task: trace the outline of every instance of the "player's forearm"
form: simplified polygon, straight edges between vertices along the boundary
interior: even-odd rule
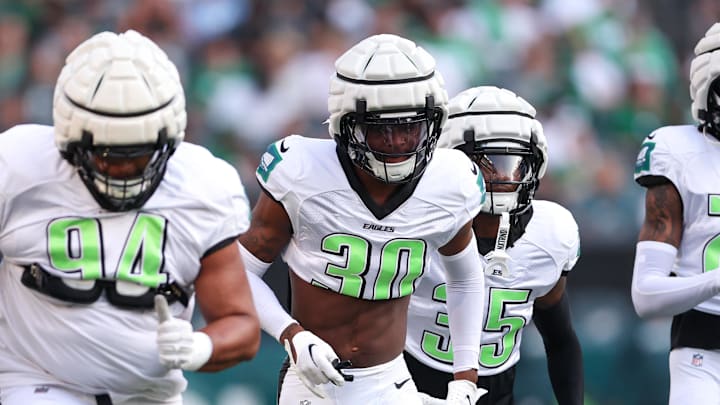
[[[574,405],[583,403],[584,385],[584,376],[581,346],[571,323],[569,301],[564,291],[560,301],[548,308],[535,307],[534,318],[536,326],[541,334],[546,351],[548,366],[548,372],[555,396],[560,405]]]
[[[579,405],[583,404],[584,385],[584,375],[582,365],[582,356],[580,346],[576,337],[573,341],[568,341],[566,347],[556,348],[553,350],[547,350],[548,371],[551,383],[554,393],[559,405]]]
[[[274,293],[266,283],[257,275],[249,271],[247,275],[252,292],[254,304],[258,313],[261,328],[281,343],[281,334],[291,325],[297,322],[287,312],[282,306]]]
[[[208,372],[222,370],[253,358],[259,349],[261,339],[258,322],[255,317],[248,314],[238,314],[219,319],[209,324],[201,330],[210,337],[213,349],[209,361],[198,370]]]
[[[453,343],[453,372],[457,373],[473,369],[477,371],[478,363],[481,330],[482,326],[477,317],[484,307],[484,282],[483,263],[477,250],[474,236],[467,247],[457,254],[452,256],[440,255],[444,267],[446,271],[447,285],[447,308],[450,332]],[[471,381],[476,381],[476,374]]]
[[[699,274],[689,277],[674,277],[670,275],[674,264],[677,250],[673,246],[666,243],[651,241],[642,241],[637,244],[632,284],[632,300],[636,311],[640,317],[671,316],[688,311],[702,302],[720,293],[720,273],[713,271]]]

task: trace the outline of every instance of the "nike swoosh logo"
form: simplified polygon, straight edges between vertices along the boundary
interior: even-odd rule
[[[285,152],[290,149],[289,148],[285,146],[285,140],[282,140],[280,146],[280,150],[282,153],[286,153]]]
[[[406,379],[401,382],[397,383],[398,382],[394,383],[394,384],[397,389],[401,389],[409,380],[410,382],[410,378]]]
[[[474,162],[472,165],[472,166],[471,170],[474,175],[478,175],[478,169]]]
[[[313,363],[317,365],[317,363],[315,362],[312,350],[315,345],[316,344],[311,344],[308,346],[308,350],[310,358],[313,362]]]
[[[466,400],[467,398],[468,402],[469,405],[473,405],[472,401],[469,395],[466,395]]]
[[[649,139],[653,139],[655,137],[656,133],[654,132],[651,133],[651,134],[646,137]]]

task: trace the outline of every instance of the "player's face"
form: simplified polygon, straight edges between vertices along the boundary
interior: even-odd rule
[[[128,179],[138,177],[142,174],[150,161],[153,153],[131,157],[114,157],[101,154],[93,154],[93,160],[95,165],[100,173],[111,178],[118,179]]]
[[[518,186],[517,182],[523,181],[529,169],[526,161],[522,156],[512,155],[477,155],[472,158],[479,165],[485,180],[487,189],[497,192],[513,192],[517,190]]]
[[[371,151],[379,152],[378,159],[387,163],[397,163],[406,160],[409,156],[404,156],[401,154],[410,154],[416,151],[422,139],[424,123],[420,122],[413,123],[391,124],[382,124],[364,125],[364,131],[367,145]],[[388,155],[401,155],[399,156],[386,156]]]

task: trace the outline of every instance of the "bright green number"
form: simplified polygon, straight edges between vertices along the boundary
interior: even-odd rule
[[[88,218],[63,218],[52,221],[48,227],[48,248],[50,264],[58,270],[69,273],[81,272],[81,279],[93,280],[101,278],[103,274],[102,242],[100,234],[100,224],[96,219]]]
[[[48,227],[48,251],[51,265],[58,270],[69,273],[80,272],[83,280],[94,280],[104,277],[104,261],[100,222],[93,218],[61,218],[51,222]],[[154,289],[167,281],[167,274],[161,272],[164,260],[164,246],[166,219],[159,216],[145,213],[139,213],[128,236],[115,272],[116,279],[138,283]]]
[[[720,266],[720,235],[717,235],[705,245],[703,253],[703,271],[706,272],[718,269]],[[709,195],[708,214],[711,216],[720,216],[720,195],[713,195]]]
[[[531,292],[527,290],[521,290],[490,288],[489,304],[487,319],[484,330],[490,332],[500,332],[505,331],[501,344],[485,344],[480,346],[480,352],[479,363],[484,367],[493,368],[502,365],[510,356],[516,343],[517,334],[526,325],[526,320],[521,317],[503,317],[506,304],[526,303]],[[449,334],[441,335],[425,330],[421,342],[422,350],[430,357],[448,364],[452,364],[453,358]],[[440,284],[433,290],[433,300],[446,303],[446,284]],[[435,323],[439,325],[449,327],[448,315],[443,312],[438,312]]]
[[[508,360],[517,342],[517,336],[519,331],[525,326],[526,322],[524,318],[519,316],[503,317],[506,304],[515,304],[527,302],[530,292],[529,290],[519,290],[495,288],[491,288],[487,320],[485,327],[485,331],[498,332],[504,331],[501,344],[489,344],[481,345],[480,350],[480,365],[484,367],[491,368],[498,367]]]
[[[424,331],[421,341],[422,350],[430,357],[447,364],[452,364],[453,360],[452,350],[449,338],[449,333],[443,335],[428,331]],[[435,287],[433,291],[433,295],[432,299],[446,304],[446,284],[443,283]],[[447,313],[441,312],[437,312],[435,320],[436,324],[444,327],[449,328],[449,322]]]
[[[334,234],[324,238],[322,242],[322,249],[324,252],[346,257],[346,263],[344,267],[336,266],[332,264],[328,264],[326,268],[326,274],[333,276],[342,278],[340,294],[356,297],[360,297],[364,284],[364,280],[362,276],[365,271],[370,260],[369,255],[369,243],[364,239],[349,235],[339,234]]]
[[[166,220],[159,216],[142,213],[137,216],[122,253],[116,272],[116,279],[133,282],[154,288],[159,285],[167,282],[167,274],[161,272],[164,257],[163,250],[165,235]]]
[[[425,244],[422,240],[402,239],[396,239],[388,242],[382,249],[380,268],[378,276],[374,282],[373,299],[389,299],[394,281],[399,279],[399,293],[401,297],[412,293],[414,281],[422,274],[425,263]],[[342,279],[339,293],[358,298],[362,296],[367,281],[365,277],[367,273],[370,260],[371,245],[368,241],[358,236],[345,234],[333,234],[325,237],[322,242],[322,248],[324,252],[344,257],[346,263],[342,266],[328,264],[326,268],[326,274]],[[406,273],[400,277],[400,273],[405,263]]]

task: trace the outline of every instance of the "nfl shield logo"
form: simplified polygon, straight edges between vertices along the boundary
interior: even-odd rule
[[[691,363],[694,366],[698,367],[702,367],[703,359],[703,355],[697,353],[693,355]]]

